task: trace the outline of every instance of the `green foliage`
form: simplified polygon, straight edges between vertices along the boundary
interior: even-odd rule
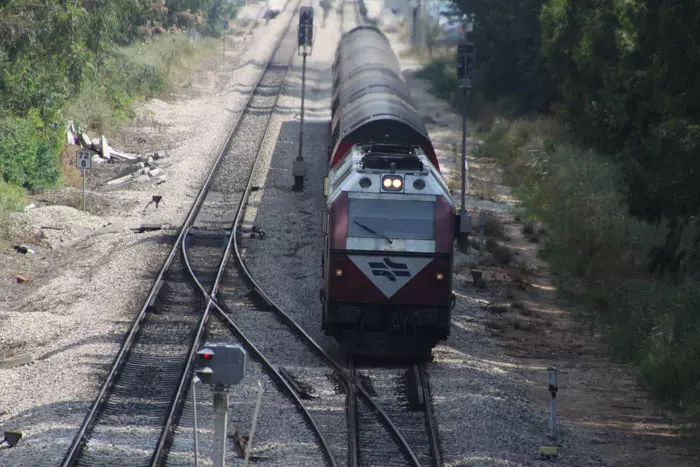
[[[475,27],[468,39],[476,44],[477,73],[476,86],[486,101],[493,102],[508,98],[512,113],[520,114],[536,111],[546,111],[555,96],[548,75],[544,72],[544,64],[540,57],[541,30],[538,16],[541,8],[547,0],[518,0],[494,2],[487,1],[455,0],[455,4],[464,12],[475,16]]]
[[[455,1],[466,13],[476,13],[476,26],[469,38],[477,44],[477,90],[484,100],[469,112],[480,121],[496,122],[477,153],[499,157],[509,181],[534,218],[545,222],[549,231],[540,252],[561,274],[560,288],[594,311],[617,354],[636,363],[646,384],[661,398],[695,404],[688,414],[700,421],[700,247],[700,156],[700,88],[695,84],[700,68],[700,53],[692,44],[700,43],[700,0],[656,2],[641,0],[618,0],[591,2],[572,0],[514,0],[510,2]],[[450,60],[428,65],[421,75],[434,83],[434,93],[455,103],[456,98]],[[537,111],[554,116],[557,121],[539,119],[503,124],[491,116],[496,101],[517,113]]]
[[[628,186],[627,200],[634,215],[655,222],[670,219],[669,237],[664,247],[656,250],[658,270],[690,271],[680,263],[678,237],[683,236],[683,230],[700,212],[700,192],[697,188],[697,175],[700,171],[700,103],[700,88],[694,84],[700,68],[700,53],[687,45],[700,41],[700,2],[650,2],[639,0],[604,2],[578,2],[571,0],[550,0],[542,10],[543,53],[547,68],[558,88],[560,116],[570,122],[580,140],[604,153],[617,154]],[[696,245],[692,256],[699,256]]]
[[[148,98],[156,96],[163,91],[168,80],[167,70],[158,71],[154,65],[137,56],[150,48],[149,56],[160,49],[159,44],[168,38],[152,40],[150,46],[143,45],[130,48],[116,49],[104,58],[102,67],[86,76],[86,80],[76,98],[66,104],[63,115],[96,130],[101,133],[111,133],[118,129],[121,124],[134,116],[130,108],[134,98]],[[179,38],[190,47],[183,47],[183,53],[188,53],[191,47],[185,38]]]
[[[39,110],[31,110],[27,118],[13,117],[6,117],[0,118],[0,172],[5,182],[29,189],[46,188],[54,187],[58,183],[60,175],[57,158],[62,144],[61,132],[57,129],[45,125],[39,116]]]
[[[541,251],[562,279],[559,284],[560,290],[588,308],[602,326],[609,342],[616,354],[635,363],[644,382],[661,399],[695,405],[700,398],[700,281],[688,279],[679,284],[673,284],[651,275],[648,269],[648,250],[664,241],[666,228],[651,225],[630,215],[626,205],[625,184],[621,166],[590,150],[578,148],[565,141],[566,132],[556,123],[539,120],[500,125],[488,136],[486,144],[490,153],[496,155],[504,167],[506,176],[531,214],[545,222],[549,229]],[[534,231],[534,224],[526,224],[528,232]],[[690,414],[700,420],[699,411]]]
[[[7,245],[5,245],[5,240],[8,236],[8,217],[10,212],[20,210],[24,204],[24,190],[16,186],[6,183],[1,176],[0,179],[0,250],[4,249]]]
[[[464,104],[463,91],[456,86],[456,62],[455,55],[453,54],[447,57],[436,59],[430,62],[416,73],[416,77],[428,80],[431,85],[431,92],[442,99],[453,104],[454,108],[461,112]],[[510,116],[514,105],[507,97],[494,103],[487,102],[482,91],[477,89],[469,91],[467,98],[468,115],[475,116],[480,131],[489,130],[496,115],[505,116]],[[477,72],[477,81],[479,76]]]
[[[107,134],[132,116],[130,106],[134,98],[154,96],[182,83],[189,70],[184,74],[180,71],[195,55],[195,47],[185,38],[179,36],[156,38],[151,43],[117,50],[115,42],[126,43],[138,36],[140,25],[163,23],[167,26],[173,25],[179,10],[202,9],[210,22],[220,27],[221,19],[235,14],[235,8],[222,0],[180,1],[166,8],[163,0],[119,0],[111,2],[92,0],[48,0],[38,3],[27,0],[11,0],[0,4],[0,138],[0,166],[3,181],[30,189],[47,188],[57,185],[60,175],[58,157],[62,142],[63,117],[74,118],[83,125]]]

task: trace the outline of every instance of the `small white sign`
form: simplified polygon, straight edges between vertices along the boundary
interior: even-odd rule
[[[92,154],[90,151],[86,151],[78,151],[76,155],[76,167],[80,169],[91,169]]]

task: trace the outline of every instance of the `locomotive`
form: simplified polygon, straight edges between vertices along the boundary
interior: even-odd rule
[[[323,310],[322,329],[340,343],[342,349],[351,354],[378,357],[426,357],[438,341],[448,337],[454,296],[451,289],[455,231],[459,229],[459,220],[447,186],[440,172],[436,154],[421,118],[412,101],[406,84],[402,78],[398,61],[386,37],[376,27],[360,26],[346,33],[341,39],[333,66],[333,74],[330,167],[325,189],[327,198],[324,216],[325,247],[322,262],[324,287],[321,291]]]

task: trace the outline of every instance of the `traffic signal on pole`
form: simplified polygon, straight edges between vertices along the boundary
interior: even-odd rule
[[[298,46],[301,47],[306,46],[311,47],[313,44],[313,27],[314,9],[310,6],[301,6],[299,12],[298,39]]]
[[[473,86],[475,77],[475,47],[473,43],[466,43],[458,45],[457,58],[457,74],[458,86],[461,88],[470,88]]]
[[[244,349],[237,345],[220,343],[218,344],[205,344],[197,353],[195,361],[195,376],[203,383],[218,387],[225,387],[238,384],[243,378],[245,371],[246,357],[246,353]]]

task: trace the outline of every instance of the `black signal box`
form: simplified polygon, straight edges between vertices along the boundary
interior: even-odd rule
[[[475,47],[473,43],[466,43],[458,45],[457,56],[457,75],[458,87],[463,88],[472,88],[474,83],[475,73]]]
[[[298,46],[301,47],[306,46],[311,47],[313,44],[313,29],[314,9],[310,6],[302,6],[299,10],[298,40]]]
[[[232,345],[224,343],[215,343],[213,344],[205,344],[197,353],[195,360],[195,374],[201,382],[218,388],[227,387],[238,384],[243,378],[245,372],[246,362],[246,353],[244,349],[237,345]]]

